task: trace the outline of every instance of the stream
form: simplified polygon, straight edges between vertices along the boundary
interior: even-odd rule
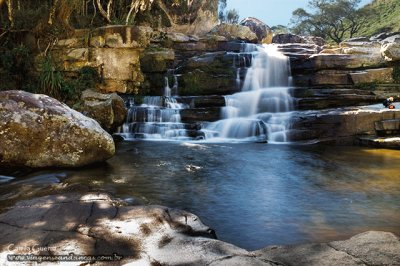
[[[131,204],[157,204],[186,210],[199,216],[203,223],[216,230],[218,238],[250,250],[258,249],[268,245],[282,245],[329,241],[342,239],[367,230],[383,230],[400,234],[400,151],[352,147],[334,147],[318,145],[274,145],[255,143],[226,143],[125,141],[117,144],[117,154],[105,163],[79,169],[53,169],[30,172],[21,172],[0,177],[0,206],[2,210],[19,200],[51,194],[70,192],[84,193],[90,191],[106,192]]]

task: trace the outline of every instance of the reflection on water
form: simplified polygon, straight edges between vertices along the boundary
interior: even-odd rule
[[[10,205],[15,200],[28,197],[68,191],[106,191],[132,204],[159,204],[187,210],[200,216],[203,222],[216,230],[219,238],[248,249],[255,249],[272,244],[293,244],[314,241],[320,242],[344,238],[366,230],[382,230],[400,233],[400,151],[378,150],[352,147],[300,146],[257,144],[213,144],[150,142],[127,142],[119,144],[118,154],[107,163],[89,168],[73,170],[37,172],[13,179],[14,178],[1,177],[0,202],[2,206]]]

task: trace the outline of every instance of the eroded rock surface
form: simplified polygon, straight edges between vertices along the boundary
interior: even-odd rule
[[[202,223],[198,217],[187,212],[160,206],[121,206],[121,203],[113,200],[106,194],[89,194],[81,196],[77,194],[68,194],[59,196],[49,196],[21,202],[8,211],[0,215],[0,259],[2,263],[7,261],[7,254],[26,254],[32,253],[44,255],[63,255],[71,253],[85,255],[115,255],[124,257],[113,262],[118,264],[131,263],[135,265],[222,265],[226,258],[237,264],[246,261],[253,265],[269,265],[251,256],[248,251],[215,239],[213,231]],[[28,247],[50,247],[51,251],[31,252],[16,249],[21,246]]]
[[[79,109],[84,114],[94,119],[106,130],[110,132],[114,130],[119,126],[123,124],[126,118],[127,110],[123,99],[115,93],[107,94],[100,93],[89,89],[82,92],[83,106]]]
[[[75,167],[106,160],[114,155],[115,149],[112,137],[100,127],[96,121],[87,117],[52,98],[45,95],[36,94],[20,91],[5,91],[0,93],[0,166],[18,166],[41,167],[60,166]]]

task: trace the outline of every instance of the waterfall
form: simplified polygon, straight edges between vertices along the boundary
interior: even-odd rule
[[[289,59],[278,51],[274,45],[264,45],[244,44],[241,52],[239,58],[247,58],[243,55],[251,55],[251,66],[247,68],[246,75],[240,92],[229,96],[225,96],[226,106],[221,109],[221,120],[208,124],[203,130],[206,139],[233,139],[256,141],[268,140],[270,142],[287,142],[287,132],[289,128],[291,112],[293,109],[293,100],[289,93],[289,87],[291,84],[291,80]]]
[[[181,122],[180,110],[188,107],[185,104],[179,103],[174,96],[178,94],[178,79],[176,75],[174,75],[174,84],[171,89],[169,85],[168,76],[165,77],[164,96],[146,96],[141,99],[142,103],[140,104],[136,104],[131,100],[128,101],[129,107],[126,121],[118,133],[127,140],[132,139],[168,140],[180,140],[189,139],[187,132],[187,125]]]

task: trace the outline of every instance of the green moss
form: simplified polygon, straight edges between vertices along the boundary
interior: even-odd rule
[[[184,86],[180,88],[180,94],[184,96],[189,95],[197,95],[200,93],[201,89],[201,82],[204,78],[203,76],[203,72],[199,70],[195,70],[195,71],[189,73],[182,76],[183,85]]]

